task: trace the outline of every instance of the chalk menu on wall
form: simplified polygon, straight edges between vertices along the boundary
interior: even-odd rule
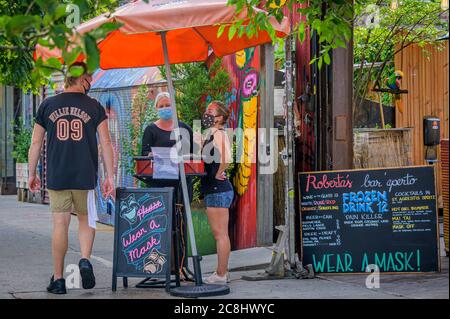
[[[300,173],[299,178],[301,213],[301,234],[303,263],[313,265],[315,271],[321,273],[360,273],[377,269],[381,272],[431,272],[440,270],[434,166],[417,166],[415,167]]]
[[[118,277],[140,277],[165,278],[168,288],[170,284],[171,266],[170,268],[173,198],[173,187],[165,188],[118,188],[116,195],[115,226],[114,258],[113,267],[113,291]]]

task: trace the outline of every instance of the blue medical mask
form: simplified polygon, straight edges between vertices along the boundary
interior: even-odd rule
[[[161,119],[166,121],[171,119],[172,117],[172,108],[168,107],[166,107],[158,110],[158,115]]]

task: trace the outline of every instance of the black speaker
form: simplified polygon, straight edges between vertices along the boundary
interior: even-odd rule
[[[436,117],[429,116],[425,116],[423,120],[423,127],[424,145],[428,146],[432,146],[439,145],[440,143],[440,119]]]

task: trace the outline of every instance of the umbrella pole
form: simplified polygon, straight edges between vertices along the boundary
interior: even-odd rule
[[[166,32],[162,31],[161,34],[164,57],[167,81],[168,83],[170,98],[171,96],[172,118],[175,132],[177,151],[179,162],[180,177],[182,186],[183,199],[186,215],[192,254],[194,269],[195,285],[186,285],[170,289],[170,293],[175,296],[192,298],[225,295],[230,293],[229,287],[225,285],[203,284],[200,264],[201,256],[198,255],[197,250],[192,219],[189,197],[188,197],[186,177],[184,167],[180,138],[178,122],[178,118],[176,110],[175,92],[171,75],[166,36]]]
[[[192,254],[194,268],[194,272],[196,285],[202,285],[202,278],[200,264],[201,257],[198,255],[195,238],[190,203],[188,195],[187,184],[182,153],[180,138],[180,134],[176,131],[179,129],[175,98],[175,92],[171,75],[166,36],[166,32],[161,32],[162,43],[163,49],[166,73],[169,91],[171,98],[172,115],[173,125],[175,132],[176,141],[179,164],[180,176],[182,189],[183,199],[186,215]]]

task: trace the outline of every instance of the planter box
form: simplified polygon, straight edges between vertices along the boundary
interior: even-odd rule
[[[354,141],[354,168],[369,168],[398,167],[409,166],[413,165],[412,146],[412,128],[402,128],[398,129],[353,129]]]
[[[16,181],[17,193],[18,201],[34,203],[42,203],[41,197],[41,193],[31,193],[28,189],[28,179],[29,175],[28,172],[28,163],[16,163]]]
[[[28,189],[28,163],[16,163],[16,187],[19,188]]]
[[[203,202],[196,204],[192,204],[191,208],[194,230],[198,253],[202,256],[207,255],[216,254],[216,243],[209,224],[205,209]],[[190,245],[189,234],[186,234],[187,238],[188,250],[188,256],[191,256],[191,249]]]

